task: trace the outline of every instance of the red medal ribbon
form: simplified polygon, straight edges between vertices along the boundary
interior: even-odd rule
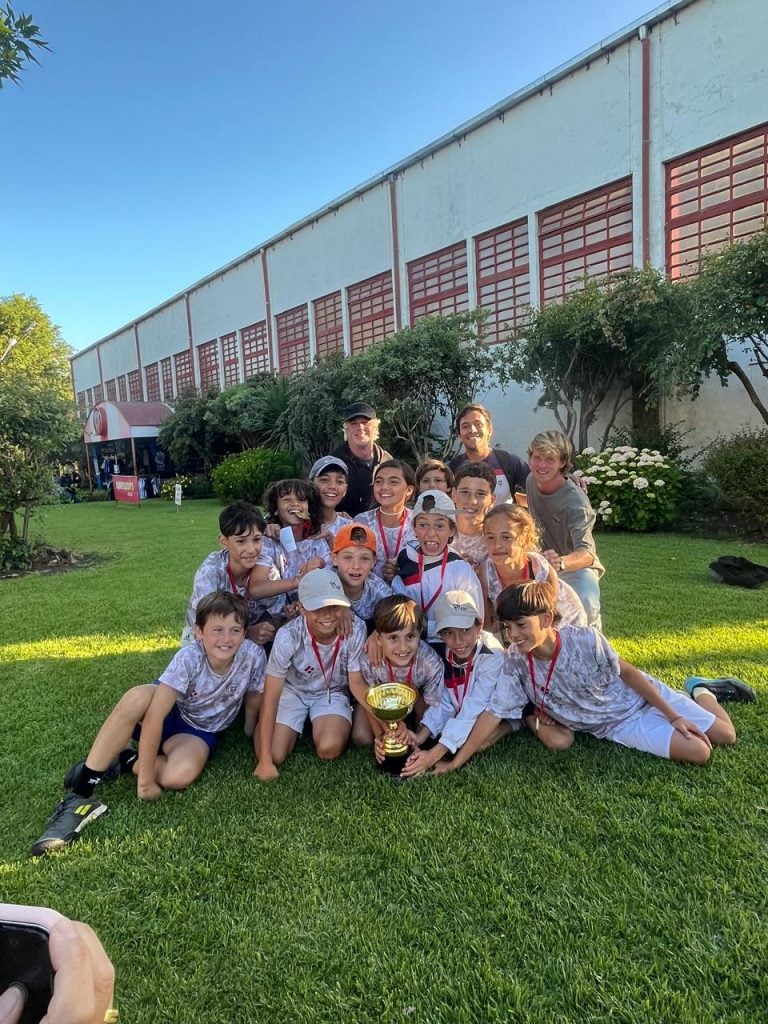
[[[420,593],[420,601],[423,612],[426,614],[442,591],[445,572],[448,559],[448,545],[443,552],[441,565],[440,578],[440,583],[436,591],[429,602],[425,603],[423,592],[423,579],[424,559],[423,552],[419,548],[418,557],[418,569]]]
[[[469,685],[471,675],[473,660],[475,652],[473,651],[465,665],[461,676],[457,673],[449,679],[446,679],[445,684],[447,688],[454,691],[454,699],[457,705],[458,710],[461,710]],[[451,668],[455,667],[452,653],[448,651],[448,661]],[[463,692],[459,693],[459,687],[463,687]]]
[[[342,636],[338,635],[335,642],[332,655],[330,670],[326,674],[326,668],[323,662],[317,642],[310,630],[311,645],[318,664],[321,670],[328,694],[329,704],[331,697],[331,683],[342,640]]]
[[[238,594],[239,590],[230,566],[229,561],[227,563],[226,570],[230,585],[233,593]],[[247,595],[250,578],[253,570],[252,568],[248,573],[245,581],[244,588]]]
[[[414,670],[415,658],[410,663],[404,684],[412,687],[412,679]],[[387,666],[389,681],[391,683],[398,683],[402,681],[396,679],[391,664],[387,662]]]
[[[376,517],[379,535],[384,549],[385,561],[392,557],[396,557],[399,551],[402,538],[407,519],[407,514],[404,508],[401,514],[398,533],[395,545],[394,554],[390,556],[382,521],[381,514],[381,510],[377,508]]]
[[[545,706],[545,701],[549,690],[555,666],[561,650],[561,638],[559,632],[555,630],[555,649],[548,669],[545,683],[541,695],[540,703],[537,697],[537,688],[534,667],[534,661],[532,656],[529,652],[527,656],[530,677],[532,683],[534,699],[533,702],[536,707],[536,714],[539,719],[544,712]]]

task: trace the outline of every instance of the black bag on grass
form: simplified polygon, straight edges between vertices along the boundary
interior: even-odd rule
[[[740,556],[723,555],[709,565],[711,577],[719,582],[734,586],[739,586],[751,589],[757,589],[768,580],[768,567],[754,563]]]

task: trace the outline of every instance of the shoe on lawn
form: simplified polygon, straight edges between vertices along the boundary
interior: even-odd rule
[[[684,687],[689,696],[693,697],[693,691],[698,687],[703,687],[713,694],[719,703],[727,701],[754,702],[756,698],[755,691],[748,684],[734,677],[709,678],[696,676],[686,679]]]
[[[101,782],[107,782],[112,781],[120,777],[123,772],[121,759],[124,754],[129,753],[134,753],[133,749],[129,747],[124,750],[101,775]],[[78,781],[81,769],[86,764],[86,759],[82,759],[72,766],[67,772],[63,781],[64,788],[70,791]]]
[[[97,799],[82,797],[71,792],[58,804],[53,814],[47,823],[43,834],[33,846],[31,852],[32,856],[40,856],[48,852],[63,849],[79,838],[81,831],[90,823],[107,811],[107,805]]]

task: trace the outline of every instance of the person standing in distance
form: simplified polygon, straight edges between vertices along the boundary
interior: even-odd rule
[[[392,458],[391,454],[376,443],[379,432],[379,421],[372,406],[365,403],[353,403],[344,410],[344,443],[333,450],[332,455],[343,460],[348,468],[348,484],[346,496],[336,509],[353,517],[372,508],[374,504],[372,483],[374,470],[382,462]]]
[[[448,462],[449,468],[455,473],[464,462],[484,462],[496,473],[497,483],[495,493],[495,502],[500,503],[513,500],[516,492],[525,493],[526,479],[530,471],[528,464],[517,456],[502,449],[490,447],[493,428],[490,412],[483,406],[478,404],[469,404],[459,411],[456,419],[455,430],[464,447],[464,451],[459,453]]]

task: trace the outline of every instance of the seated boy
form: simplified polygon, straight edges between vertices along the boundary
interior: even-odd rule
[[[316,461],[311,468],[308,475],[309,482],[313,484],[320,498],[323,514],[321,531],[328,543],[332,544],[333,537],[339,529],[350,521],[350,517],[345,514],[336,512],[337,507],[346,497],[348,486],[348,467],[342,459],[331,455],[326,455]]]
[[[450,590],[464,590],[470,594],[477,607],[482,607],[482,593],[479,581],[471,566],[449,546],[454,537],[456,512],[454,502],[442,491],[424,491],[418,498],[413,510],[412,525],[416,540],[402,549],[397,559],[398,574],[393,581],[394,593],[403,593],[415,600],[427,618],[427,641],[441,653],[443,646],[436,630],[433,607],[440,593]]]
[[[244,702],[252,705],[260,701],[266,663],[263,648],[244,638],[248,612],[242,596],[218,590],[203,597],[197,607],[194,644],[181,647],[156,683],[136,686],[125,693],[102,726],[86,758],[68,771],[64,783],[67,793],[48,822],[43,834],[31,850],[34,856],[65,847],[77,839],[84,827],[107,810],[106,805],[92,795],[96,786],[131,771],[138,775],[138,798],[145,800],[156,800],[165,789],[185,789],[198,778],[216,747],[219,734],[231,724]],[[126,745],[138,733],[138,755]]]
[[[416,602],[404,595],[393,595],[380,601],[375,608],[374,623],[380,646],[381,659],[374,667],[365,651],[361,659],[362,680],[351,685],[352,693],[358,703],[355,713],[353,728],[353,742],[358,746],[365,746],[388,731],[386,725],[374,716],[367,703],[366,694],[370,687],[389,682],[403,682],[417,690],[420,696],[412,710],[418,722],[426,710],[439,705],[443,674],[443,666],[440,658],[430,646],[421,639],[425,623],[424,615]],[[408,731],[403,727],[400,734],[405,743]]]
[[[476,751],[488,746],[497,736],[502,722],[521,719],[547,749],[567,750],[573,742],[575,732],[582,732],[671,760],[703,765],[709,758],[713,745],[732,745],[737,740],[733,723],[717,701],[717,680],[712,693],[704,680],[692,690],[693,697],[671,688],[620,658],[597,628],[568,626],[555,630],[556,591],[551,582],[534,580],[507,588],[498,599],[497,613],[510,644],[499,681],[487,710],[480,715],[469,737],[452,762],[441,762],[434,771],[448,771],[459,767]],[[754,701],[754,691],[735,679],[729,693],[736,700]]]
[[[444,673],[439,705],[428,708],[422,718],[421,725],[411,738],[417,748],[432,739],[437,740],[429,749],[417,749],[409,756],[402,773],[403,777],[414,777],[424,773],[448,754],[455,754],[468,737],[478,716],[488,707],[504,664],[504,652],[500,643],[482,628],[482,616],[469,594],[461,591],[450,591],[440,595],[435,604],[436,629],[446,646],[443,665]]]
[[[278,766],[282,765],[294,748],[308,717],[311,722],[316,754],[323,760],[332,760],[341,756],[348,742],[352,719],[349,697],[349,686],[360,682],[360,658],[366,634],[362,620],[354,618],[350,637],[342,636],[341,612],[351,606],[338,576],[330,569],[314,569],[301,578],[298,585],[299,617],[278,630],[267,667],[256,749],[258,760],[254,775],[263,782],[279,778]]]
[[[194,644],[196,637],[196,611],[201,598],[215,591],[226,590],[244,597],[249,608],[248,638],[263,645],[273,638],[276,627],[267,614],[269,601],[249,597],[249,585],[254,583],[257,576],[279,580],[279,573],[272,568],[267,559],[262,557],[262,543],[265,521],[260,511],[253,504],[237,500],[223,509],[219,517],[219,542],[222,549],[208,555],[195,573],[192,593],[187,605],[186,620],[180,644]]]
[[[458,468],[451,496],[456,506],[456,531],[452,546],[472,567],[477,573],[488,557],[488,552],[483,529],[485,513],[494,505],[497,476],[487,463],[466,461]]]
[[[360,523],[348,523],[335,534],[332,551],[333,563],[342,585],[345,595],[351,603],[351,611],[366,624],[367,633],[373,628],[374,609],[379,601],[392,595],[392,588],[372,572],[377,556],[377,544],[375,536],[370,528]]]
[[[528,507],[540,530],[543,555],[557,571],[559,578],[570,585],[579,596],[586,612],[588,624],[601,628],[599,579],[605,571],[597,555],[592,533],[596,517],[588,498],[580,486],[565,475],[571,467],[573,448],[567,437],[559,431],[545,431],[535,435],[528,448],[531,471],[526,480]]]

